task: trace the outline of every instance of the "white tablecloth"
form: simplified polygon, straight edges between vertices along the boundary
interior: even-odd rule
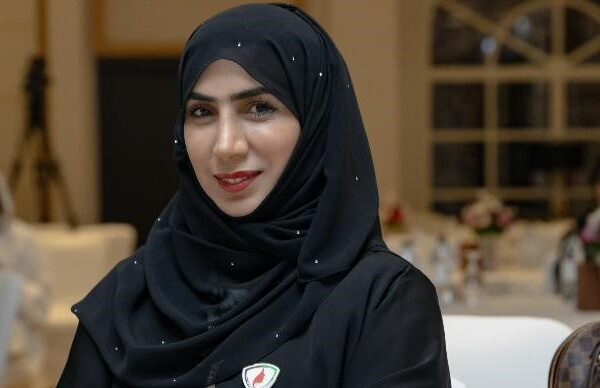
[[[552,318],[564,323],[574,329],[586,323],[593,321],[600,321],[600,311],[582,311],[577,309],[574,302],[568,302],[561,297],[550,292],[545,276],[542,271],[514,270],[506,271],[491,271],[484,275],[484,286],[481,290],[479,303],[475,306],[469,306],[462,300],[458,300],[452,304],[442,305],[442,312],[446,314],[460,314],[494,316],[502,315],[507,316],[527,316]]]

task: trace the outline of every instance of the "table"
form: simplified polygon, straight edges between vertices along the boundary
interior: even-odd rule
[[[468,306],[462,299],[447,305],[441,305],[443,314],[458,314],[492,316],[526,316],[551,318],[564,323],[574,329],[586,323],[593,321],[600,321],[600,310],[594,311],[583,311],[577,309],[574,302],[568,302],[561,297],[550,292],[545,275],[542,271],[507,270],[488,273],[485,278],[486,286],[482,288],[479,303],[475,306]]]

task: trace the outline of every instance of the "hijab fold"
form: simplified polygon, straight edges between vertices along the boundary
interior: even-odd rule
[[[278,4],[256,4],[236,7],[210,19],[197,28],[187,42],[179,67],[180,109],[175,126],[174,156],[180,180],[180,189],[157,219],[144,246],[132,257],[121,262],[74,310],[118,381],[133,387],[187,386],[218,383],[268,354],[301,330],[337,282],[367,253],[384,249],[378,218],[378,196],[371,154],[350,77],[343,59],[328,35],[310,16],[294,6]],[[301,124],[301,135],[285,169],[273,190],[253,212],[244,217],[232,217],[222,212],[200,187],[188,156],[183,134],[184,108],[192,89],[207,66],[219,59],[234,61],[290,109]]]

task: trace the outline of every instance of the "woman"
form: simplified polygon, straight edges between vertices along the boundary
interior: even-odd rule
[[[381,238],[375,176],[368,143],[347,68],[330,38],[312,18],[290,5],[246,5],[221,13],[200,26],[188,40],[179,68],[181,107],[174,138],[175,157],[180,178],[180,190],[157,219],[146,244],[134,256],[121,262],[84,300],[72,307],[80,322],[59,387],[364,387],[450,387],[441,316],[434,288],[420,272],[386,248]]]

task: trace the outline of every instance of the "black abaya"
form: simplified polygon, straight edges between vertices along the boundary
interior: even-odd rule
[[[276,378],[274,387],[450,387],[441,315],[433,286],[419,271],[387,249],[381,238],[375,175],[367,139],[346,65],[328,35],[307,15],[291,5],[263,5],[238,6],[207,21],[192,34],[186,46],[179,69],[181,108],[176,124],[174,146],[181,188],[158,218],[145,245],[133,256],[124,260],[72,310],[81,321],[59,387],[236,387],[251,386],[250,377],[258,383],[253,388],[269,387],[267,380]],[[193,87],[205,68],[219,58],[234,61],[290,109],[301,124],[301,137],[278,183],[257,209],[245,217],[231,217],[222,212],[200,187],[189,159],[183,135],[184,107]],[[245,369],[259,363],[270,364],[262,369]]]
[[[305,329],[264,357],[252,361],[272,363],[282,369],[274,387],[301,388],[311,387],[343,388],[450,387],[442,323],[434,288],[424,275],[407,262],[386,252],[368,254],[352,271],[342,277],[330,279],[337,284],[315,313]],[[62,377],[60,387],[126,387],[117,382],[110,370],[104,363],[93,341],[84,328],[79,326],[66,370]],[[238,388],[243,386],[241,370],[216,384],[216,388]],[[239,340],[253,341],[251,333],[244,332]],[[195,386],[203,386],[199,381]]]

